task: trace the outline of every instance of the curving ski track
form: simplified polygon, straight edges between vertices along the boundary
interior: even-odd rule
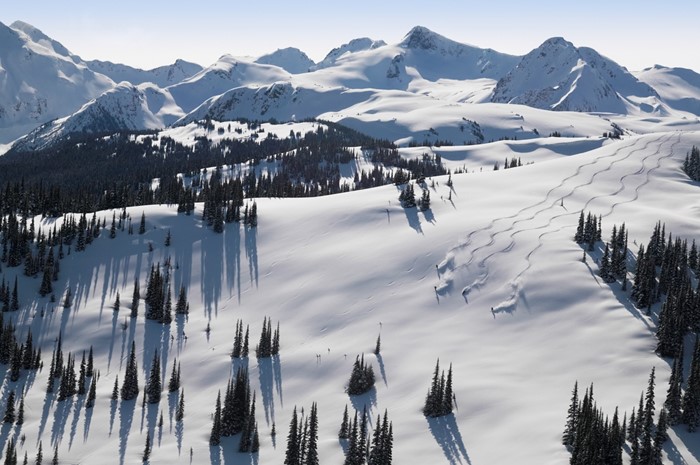
[[[671,135],[662,135],[653,139],[638,139],[611,154],[597,158],[591,162],[579,165],[574,173],[561,181],[558,185],[549,190],[543,200],[523,208],[512,215],[494,219],[486,226],[471,232],[466,239],[448,251],[447,256],[440,265],[444,277],[437,289],[442,292],[452,287],[455,271],[469,266],[483,251],[487,252],[477,263],[480,274],[473,282],[463,288],[462,293],[465,299],[472,290],[481,288],[489,281],[490,273],[487,263],[496,255],[509,252],[515,247],[517,234],[549,228],[555,220],[569,216],[579,216],[580,210],[553,215],[542,215],[557,207],[562,200],[571,196],[578,190],[592,184],[597,177],[612,170],[614,165],[628,159],[635,154],[648,150],[651,145],[658,143],[656,150],[644,156],[639,170],[620,176],[618,188],[612,192],[594,196],[587,200],[582,209],[587,209],[596,199],[617,197],[629,190],[632,195],[628,198],[613,203],[603,217],[607,217],[620,205],[637,200],[641,189],[649,183],[651,174],[660,168],[663,160],[672,157],[675,146],[682,140],[679,132],[665,155],[661,155],[661,149],[675,137]],[[509,296],[491,310],[495,312],[514,311],[520,292],[520,283],[523,276],[532,266],[532,257],[542,246],[544,237],[558,232],[571,226],[563,226],[557,229],[545,231],[538,236],[538,244],[525,255],[526,265],[508,284],[510,288]],[[469,257],[462,265],[454,266],[458,251],[468,248],[479,233],[488,233],[487,241],[479,246],[469,250]],[[570,185],[572,180],[581,176],[583,169],[611,159],[615,159],[574,186]],[[496,250],[487,250],[496,246],[496,239],[500,236],[509,233],[509,241],[506,246]],[[527,222],[537,220],[542,216],[547,219],[546,223],[527,227],[516,227]],[[632,189],[630,181],[642,175],[644,179]],[[654,167],[647,167],[647,163],[650,159],[656,161]],[[499,222],[513,220],[498,228]],[[538,207],[542,207],[525,216],[523,214]],[[564,192],[554,193],[563,188]],[[627,152],[621,156],[621,151]]]

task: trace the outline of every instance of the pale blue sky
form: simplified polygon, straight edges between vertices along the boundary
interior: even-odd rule
[[[591,0],[575,4],[566,0],[525,2],[511,0],[474,2],[465,0],[402,1],[356,0],[345,2],[306,0],[295,2],[272,0],[255,2],[225,1],[191,1],[123,0],[116,2],[65,0],[37,0],[30,2],[8,1],[0,9],[0,21],[8,25],[18,19],[33,25],[85,59],[102,59],[148,68],[170,63],[179,57],[207,66],[225,53],[256,56],[288,46],[299,47],[317,62],[331,49],[354,38],[365,36],[395,44],[415,25],[425,26],[454,40],[511,54],[525,54],[551,36],[562,36],[578,46],[589,46],[633,71],[657,64],[692,68],[700,73],[700,31],[700,4],[697,0],[635,1],[607,1]]]

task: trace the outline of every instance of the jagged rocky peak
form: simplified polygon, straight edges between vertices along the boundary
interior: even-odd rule
[[[411,49],[436,50],[445,42],[450,40],[422,26],[416,26],[410,30],[408,34],[404,38],[401,43],[404,47]]]

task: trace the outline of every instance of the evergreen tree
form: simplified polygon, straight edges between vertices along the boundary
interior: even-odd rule
[[[364,355],[356,357],[347,389],[348,394],[353,395],[359,395],[369,391],[374,386],[375,380],[374,372],[371,364],[365,364]]]
[[[20,399],[17,415],[15,423],[18,425],[22,425],[24,421],[24,397],[23,395]]]
[[[140,299],[140,292],[138,278],[136,278],[134,282],[134,288],[132,296],[131,310],[130,315],[131,318],[136,318],[138,314],[138,311]]]
[[[299,439],[297,411],[296,406],[295,406],[293,411],[292,418],[290,422],[289,431],[287,438],[287,446],[285,456],[284,465],[300,465],[299,460],[300,453],[299,446]]]
[[[213,424],[209,442],[211,446],[217,446],[220,444],[221,432],[221,393],[219,392],[217,396],[216,404],[213,421]]]
[[[180,422],[183,421],[184,417],[184,387],[180,392],[178,406],[176,412],[176,421]]]
[[[6,401],[6,405],[5,412],[3,420],[6,423],[15,423],[15,391],[10,391]]]
[[[681,343],[680,351],[673,362],[671,375],[669,379],[669,384],[667,392],[667,396],[664,405],[668,415],[668,423],[672,425],[677,424],[681,418],[683,371],[683,347]]]
[[[150,457],[151,451],[151,439],[150,432],[147,431],[146,437],[146,441],[142,459],[144,463],[148,461]]]
[[[347,403],[343,412],[343,417],[339,431],[338,435],[339,439],[349,439],[350,435],[350,428]]]
[[[93,376],[91,380],[90,387],[88,392],[88,396],[85,404],[86,408],[92,408],[94,405],[96,397],[96,377]]]
[[[700,424],[700,342],[698,336],[696,335],[690,372],[687,382],[687,387],[683,395],[682,402],[682,422],[687,424],[689,432],[695,431]]]
[[[115,311],[119,311],[120,307],[120,296],[119,292],[117,292],[115,301],[113,305],[114,312]]]
[[[145,212],[142,212],[138,234],[142,235],[143,234],[146,232],[146,221]]]
[[[168,390],[170,393],[178,391],[180,388],[180,382],[179,365],[176,358],[173,363],[171,374],[168,385]]]
[[[130,400],[136,398],[139,392],[138,379],[138,370],[135,349],[135,342],[132,341],[132,345],[129,358],[126,368],[124,379],[121,389],[121,400]]]
[[[161,378],[160,357],[156,349],[153,359],[150,372],[148,384],[146,388],[147,401],[152,404],[160,402],[162,388],[161,383]]]
[[[375,349],[374,351],[375,355],[379,355],[380,354],[381,344],[381,335],[378,335],[376,342]]]
[[[309,426],[307,438],[307,449],[305,455],[305,461],[304,465],[319,465],[319,458],[317,449],[318,443],[318,414],[317,405],[314,401],[312,404],[309,420]]]

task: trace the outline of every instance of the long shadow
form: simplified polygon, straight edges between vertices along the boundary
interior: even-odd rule
[[[251,281],[255,283],[256,289],[258,286],[258,261],[257,238],[257,227],[245,227],[244,230],[245,235],[246,253],[248,260]]]
[[[673,465],[688,465],[688,463],[682,456],[680,452],[672,441],[667,440],[664,445],[664,449],[669,459]]]
[[[234,289],[237,289],[237,295],[238,301],[240,304],[241,292],[240,286],[241,278],[241,240],[240,225],[237,221],[227,226],[224,233],[225,240],[224,244],[226,257],[226,280],[229,292],[229,296],[233,295]]]
[[[119,407],[120,426],[119,431],[120,436],[119,441],[119,464],[125,464],[125,456],[134,413],[136,400],[129,400],[127,401],[121,401]]]
[[[225,465],[253,465],[257,463],[257,454],[243,453],[238,452],[239,438],[237,434],[235,437],[222,438],[221,443],[221,448],[223,463]]]
[[[77,399],[73,406],[73,418],[71,424],[71,428],[69,436],[69,444],[68,448],[71,449],[77,431],[78,423],[82,409],[85,402],[85,396],[84,395],[80,396],[77,396]]]
[[[178,455],[181,455],[182,449],[182,445],[184,433],[184,421],[178,421],[175,427],[175,434],[177,447],[178,451]]]
[[[200,271],[202,278],[201,285],[205,314],[208,318],[212,318],[212,313],[218,312],[218,304],[221,294],[221,288],[223,272],[223,236],[210,231],[205,233],[206,235],[205,240],[202,241]]]
[[[108,373],[110,370],[115,343],[116,341],[116,332],[118,323],[119,313],[120,312],[112,311],[112,324],[111,341],[109,346],[108,361]]]
[[[676,434],[680,440],[686,447],[696,461],[700,461],[700,439],[696,433],[690,433],[685,425],[680,425],[673,428]],[[672,462],[675,464],[686,464],[685,460],[681,456],[675,445],[670,442],[672,441],[666,441],[664,448],[669,454],[669,458],[671,458],[671,454],[675,449],[676,461]]]
[[[281,366],[281,360],[279,355],[275,355],[271,357],[272,361],[273,377],[276,391],[282,407],[284,406],[283,399],[282,379]]]
[[[471,461],[468,454],[453,413],[446,416],[434,418],[427,418],[427,420],[431,433],[441,448],[450,465],[464,464],[471,465]]]
[[[179,392],[178,391],[174,392],[170,392],[167,394],[168,400],[168,411],[169,427],[169,431],[172,432],[173,420],[177,407],[179,400]]]
[[[385,369],[385,366],[383,360],[383,358],[381,354],[376,354],[376,358],[380,369],[380,373],[383,380],[385,384],[385,386],[389,386],[388,385]]]
[[[271,357],[267,357],[258,359],[258,366],[259,378],[261,389],[261,393],[265,415],[266,423],[269,425],[275,421],[274,402],[274,385],[273,362]]]
[[[354,409],[358,412],[362,412],[365,407],[367,409],[368,419],[371,423],[372,417],[372,411],[376,408],[377,402],[376,388],[372,387],[369,391],[363,394],[359,395],[350,395],[349,397],[352,405]]]
[[[94,409],[94,407],[90,407],[92,408],[86,408],[85,411],[84,429],[83,434],[83,443],[87,442],[89,435],[92,418]]]
[[[56,443],[62,440],[66,424],[72,405],[72,398],[68,398],[63,401],[58,402],[54,411],[54,417],[52,427],[51,442]]]
[[[408,222],[409,226],[413,229],[419,234],[424,234],[421,225],[419,217],[417,211],[417,207],[412,207],[408,208],[403,208],[405,214]]]
[[[210,457],[210,464],[213,465],[221,465],[221,446],[211,446],[209,447]]]
[[[432,209],[428,208],[427,210],[423,210],[423,215],[427,222],[432,223],[430,224],[435,224],[436,220],[433,212]]]

